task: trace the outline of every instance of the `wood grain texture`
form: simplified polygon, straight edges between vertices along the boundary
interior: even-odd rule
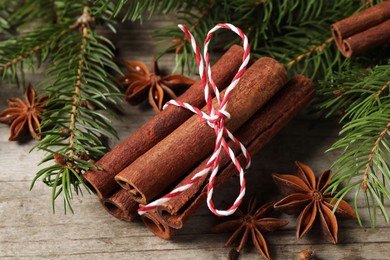
[[[51,190],[39,182],[33,190],[29,191],[30,182],[39,168],[37,164],[44,154],[40,152],[28,153],[35,141],[21,144],[7,141],[10,127],[0,124],[0,259],[226,259],[229,249],[222,246],[230,234],[211,234],[209,228],[222,220],[213,216],[204,205],[183,229],[179,231],[173,240],[166,241],[156,237],[149,232],[139,220],[129,224],[115,219],[105,211],[95,196],[86,194],[82,197],[76,197],[73,203],[75,214],[63,215],[61,200],[57,205],[57,213],[52,215],[50,202]],[[337,157],[337,153],[323,153],[337,139],[338,127],[336,121],[322,120],[304,113],[295,119],[258,154],[253,159],[253,164],[247,175],[248,193],[257,193],[261,201],[280,198],[271,178],[271,173],[288,173],[292,171],[294,160],[299,160],[311,166],[317,174],[328,168]],[[340,243],[336,246],[327,243],[320,238],[318,231],[314,230],[301,240],[295,238],[295,218],[282,214],[280,217],[291,221],[287,227],[266,236],[272,259],[297,259],[301,249],[310,248],[315,251],[317,259],[390,259],[390,227],[378,216],[378,227],[374,229],[360,227],[355,220],[340,221],[339,239]],[[116,44],[124,50],[120,53],[126,58],[142,60],[147,63],[151,61],[152,53],[157,53],[159,47],[152,47],[150,30],[156,25],[164,20],[144,23],[142,28],[138,23],[120,27]],[[124,105],[125,113],[121,122],[113,120],[113,126],[117,128],[121,141],[150,118],[155,113],[145,105],[135,107]],[[215,196],[216,203],[235,198],[238,191],[238,179],[231,179]],[[22,91],[13,86],[8,87],[5,82],[0,82],[0,110],[5,108],[7,98],[20,95]],[[259,255],[254,248],[248,248],[240,255],[240,259],[259,259]],[[162,70],[172,68],[174,57],[170,56],[163,59],[160,64]],[[43,79],[43,74],[27,75],[34,84]],[[368,220],[368,215],[364,209],[361,213],[363,219]],[[115,145],[119,141],[112,139],[110,144]]]

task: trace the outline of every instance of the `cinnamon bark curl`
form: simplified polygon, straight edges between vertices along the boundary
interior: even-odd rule
[[[91,169],[83,175],[85,181],[91,190],[95,192],[105,208],[109,213],[118,218],[127,221],[131,221],[138,216],[136,211],[138,204],[131,198],[129,193],[121,188],[117,183],[114,178],[117,174],[163,139],[172,132],[190,117],[193,115],[190,111],[171,106],[166,109],[155,116],[126,139],[101,158],[96,164],[101,170],[95,169]],[[212,68],[213,78],[219,89],[222,90],[227,87],[242,63],[242,56],[244,52],[242,46],[234,45],[220,58]],[[201,80],[197,80],[178,100],[189,103],[195,106],[204,106],[205,104]]]
[[[146,204],[166,192],[182,179],[189,171],[195,167],[206,157],[211,154],[215,144],[215,135],[214,130],[207,125],[206,122],[199,122],[199,115],[194,115],[169,135],[119,173],[115,178],[121,186],[129,191],[134,200],[142,204]],[[231,94],[229,100],[227,110],[230,114],[230,118],[225,120],[225,126],[233,133],[239,128],[283,86],[285,85],[288,79],[284,67],[279,63],[273,59],[265,57],[255,62],[244,74],[239,83]]]
[[[347,58],[364,52],[367,50],[380,45],[390,43],[390,1],[386,1],[364,10],[340,21],[335,23],[331,27],[331,31],[336,44],[341,53]]]
[[[249,152],[253,155],[257,152],[275,136],[293,117],[299,113],[302,109],[313,97],[315,92],[313,86],[313,82],[304,76],[298,75],[288,82],[266,105],[262,107],[237,131],[236,135],[247,148]],[[145,224],[151,232],[160,237],[166,239],[171,238],[177,229],[181,229],[183,226],[205,202],[207,197],[207,184],[208,176],[205,176],[190,188],[178,196],[163,204],[156,209],[142,216]],[[220,171],[217,177],[215,185],[216,189],[220,188],[225,182],[236,174],[236,168],[226,154],[221,157],[220,164]],[[206,164],[208,158],[192,170],[177,186],[183,184],[195,174]],[[240,162],[244,162],[244,155],[237,149],[235,153]],[[249,171],[248,174],[256,174]]]

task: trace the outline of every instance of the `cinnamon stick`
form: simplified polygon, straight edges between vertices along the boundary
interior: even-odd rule
[[[390,42],[390,1],[386,1],[384,2],[373,6],[333,24],[331,30],[336,44],[341,53],[346,57],[350,57],[363,52],[373,47]]]
[[[109,197],[113,192],[119,188],[114,178],[118,173],[143,154],[178,127],[190,117],[192,113],[186,110],[171,106],[166,109],[155,116],[125,140],[119,144],[106,154],[95,164],[103,170],[91,169],[84,174],[84,179],[89,186],[98,196],[101,199]],[[243,49],[240,46],[234,45],[226,52],[212,68],[213,78],[217,85],[221,90],[227,86],[234,76],[242,62]],[[183,102],[187,102],[197,107],[205,105],[201,81],[198,80],[183,94],[177,99]]]
[[[214,130],[205,123],[199,122],[199,115],[194,115],[173,132],[136,160],[130,165],[118,174],[115,178],[124,189],[128,189],[136,201],[142,204],[146,204],[173,185],[178,182],[183,175],[209,155],[213,149],[215,141],[215,135]],[[276,61],[270,58],[265,57],[258,60],[245,72],[236,88],[231,94],[227,109],[230,113],[231,117],[225,121],[225,125],[230,131],[234,132],[243,124],[262,106],[287,82],[287,76],[284,67]]]
[[[156,210],[152,210],[143,214],[142,217],[143,221],[148,229],[159,237],[167,240],[171,238],[175,235],[176,231],[176,229],[174,229],[167,224],[167,222],[162,219],[160,215],[156,213]]]
[[[314,95],[313,82],[303,76],[297,75],[263,107],[246,123],[237,131],[236,135],[248,149],[252,156],[268,142],[308,103]],[[151,216],[172,228],[170,229],[178,229],[182,228],[184,223],[195,213],[197,209],[205,203],[207,194],[207,185],[208,175],[196,183],[189,189],[185,191],[179,196],[174,198],[160,206],[154,211],[149,212],[149,214],[142,217],[147,227],[155,234],[166,239],[168,231],[163,234],[153,227],[153,222],[146,220]],[[218,188],[236,173],[235,165],[225,155],[221,157],[220,164],[221,169],[214,185]],[[178,186],[185,182],[205,166],[207,159],[186,176]],[[244,157],[239,150],[234,151],[242,163],[244,161]]]
[[[362,53],[371,48],[390,42],[390,19],[376,26],[347,38],[343,42],[343,55],[346,57],[350,57],[357,54]]]
[[[117,189],[111,196],[102,199],[101,202],[103,206],[110,214],[119,219],[129,222],[133,221],[134,219],[138,217],[137,209],[139,208],[139,204],[133,200],[127,191],[121,188]]]

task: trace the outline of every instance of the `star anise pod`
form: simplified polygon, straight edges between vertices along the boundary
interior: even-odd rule
[[[153,59],[152,69],[149,71],[145,64],[138,61],[126,61],[125,65],[128,71],[124,77],[120,78],[120,82],[126,87],[125,98],[129,103],[135,105],[141,103],[148,95],[149,102],[155,111],[158,112],[162,109],[164,101],[168,101],[168,99],[176,99],[175,89],[182,87],[186,88],[192,85],[194,81],[184,76],[176,74],[163,77],[160,74],[158,67],[157,62]]]
[[[8,105],[9,107],[0,113],[0,123],[10,124],[10,135],[9,140],[12,141],[17,140],[23,136],[28,128],[31,136],[37,140],[41,139],[41,129],[40,122],[42,118],[42,112],[45,111],[45,104],[48,98],[44,96],[37,99],[36,96],[36,92],[33,87],[29,84],[25,92],[25,103],[19,98],[12,98],[7,100]]]
[[[287,225],[289,221],[275,218],[266,217],[273,211],[273,202],[267,203],[256,210],[256,199],[253,195],[249,203],[246,213],[237,208],[236,212],[232,215],[235,219],[224,222],[213,227],[212,232],[219,233],[230,231],[235,231],[233,233],[225,244],[225,246],[229,246],[239,240],[239,244],[236,249],[238,253],[245,245],[250,235],[253,243],[261,254],[263,256],[267,259],[271,259],[270,258],[266,242],[261,232],[271,232],[277,229],[279,229]]]
[[[281,200],[275,203],[274,207],[288,214],[299,214],[297,219],[296,234],[297,238],[302,238],[312,227],[316,219],[319,219],[322,232],[326,240],[336,244],[338,239],[338,225],[336,217],[332,212],[334,206],[339,204],[335,211],[336,215],[346,218],[355,218],[356,214],[349,204],[343,200],[333,199],[330,193],[324,193],[331,179],[331,171],[327,170],[320,175],[317,180],[313,171],[306,165],[297,161],[295,162],[297,170],[296,175],[287,175],[273,174],[273,178],[275,182],[281,190],[287,196]]]

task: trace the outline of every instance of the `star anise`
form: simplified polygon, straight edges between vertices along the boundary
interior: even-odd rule
[[[31,136],[37,140],[41,139],[41,130],[40,121],[42,118],[42,113],[45,109],[45,104],[48,98],[44,96],[37,99],[36,96],[36,92],[33,87],[29,84],[25,92],[25,103],[19,98],[12,98],[7,100],[8,105],[9,107],[0,113],[0,123],[10,124],[10,135],[9,140],[12,141],[17,140],[22,137],[25,133],[28,128]]]
[[[261,232],[270,232],[283,227],[288,224],[288,221],[275,218],[266,217],[273,211],[273,202],[267,203],[256,210],[256,198],[253,196],[250,201],[246,213],[237,208],[236,212],[232,215],[237,219],[230,220],[217,225],[212,228],[212,232],[219,233],[230,231],[235,231],[233,233],[225,244],[225,246],[229,246],[239,240],[239,246],[235,249],[239,252],[245,245],[250,235],[253,243],[261,254],[263,256],[267,259],[271,259],[270,258],[266,242]]]
[[[160,74],[157,63],[154,59],[153,61],[151,70],[150,72],[144,63],[137,61],[126,61],[125,65],[128,71],[124,77],[120,78],[120,82],[126,87],[125,98],[129,103],[135,105],[141,103],[148,95],[149,102],[155,111],[158,112],[162,109],[164,101],[168,101],[168,98],[173,99],[177,98],[175,91],[177,88],[184,87],[186,88],[192,85],[194,81],[184,76],[176,74],[163,77]]]
[[[327,170],[320,175],[317,180],[312,170],[306,165],[300,162],[296,161],[297,175],[287,175],[273,174],[273,178],[275,182],[281,190],[287,196],[281,200],[275,203],[274,207],[288,214],[296,214],[300,213],[297,220],[296,236],[301,239],[312,227],[314,222],[318,218],[320,222],[322,232],[326,240],[337,244],[338,225],[336,216],[331,212],[338,203],[338,205],[335,211],[336,215],[346,218],[355,218],[356,214],[349,204],[345,201],[336,199],[333,200],[330,193],[324,193],[331,179],[331,171]]]

